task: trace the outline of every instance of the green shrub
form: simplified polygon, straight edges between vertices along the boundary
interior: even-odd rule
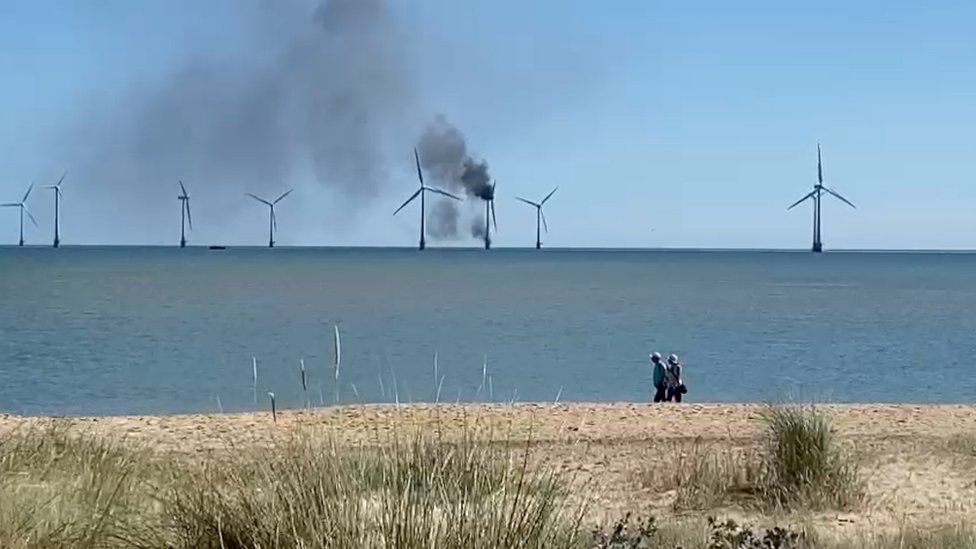
[[[759,488],[765,502],[787,508],[818,509],[828,508],[845,509],[855,507],[863,499],[863,489],[856,460],[837,443],[829,419],[817,410],[793,406],[777,406],[769,409],[764,415],[767,427],[762,480]]]

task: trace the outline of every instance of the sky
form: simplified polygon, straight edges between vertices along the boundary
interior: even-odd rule
[[[538,200],[559,185],[545,210],[551,232],[542,238],[550,247],[808,248],[812,216],[809,204],[785,211],[816,184],[816,143],[823,145],[825,183],[855,203],[857,210],[829,198],[824,204],[824,245],[837,249],[976,249],[976,37],[976,3],[959,1],[691,2],[554,0],[373,0],[384,26],[333,30],[329,39],[307,37],[320,0],[62,0],[7,0],[0,4],[0,202],[18,201],[30,183],[51,184],[66,170],[61,235],[65,244],[174,244],[179,238],[178,179],[189,187],[195,227],[188,237],[193,244],[259,245],[267,241],[267,208],[245,196],[246,191],[273,197],[295,188],[277,207],[279,245],[413,246],[417,239],[418,212],[412,204],[394,218],[392,212],[417,189],[411,151],[430,122],[440,116],[462,131],[471,157],[486,161],[497,184],[495,246],[532,246],[535,238],[535,213],[514,196]],[[54,194],[36,188],[27,203],[41,227],[26,227],[28,243],[51,242]],[[298,69],[275,72],[297,35],[315,45]],[[1,208],[0,244],[17,243],[17,209]],[[476,240],[465,232],[430,245],[476,246]],[[252,74],[277,75],[260,80],[262,93],[242,94]],[[288,104],[282,119],[262,118],[277,101]],[[193,108],[174,107],[173,96],[195,101]],[[469,198],[463,214],[475,215],[476,201]]]

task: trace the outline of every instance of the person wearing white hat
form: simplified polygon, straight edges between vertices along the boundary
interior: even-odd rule
[[[667,393],[667,366],[663,361],[660,353],[655,352],[649,356],[653,369],[653,376],[652,378],[655,391],[653,402],[657,403],[665,401]]]
[[[676,354],[672,354],[668,357],[667,364],[667,391],[666,400],[669,402],[674,401],[680,403],[682,400],[682,396],[687,390],[684,384],[682,376],[682,371],[683,367]]]

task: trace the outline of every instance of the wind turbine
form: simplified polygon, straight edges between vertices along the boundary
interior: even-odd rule
[[[813,223],[813,238],[812,251],[816,253],[822,252],[821,226],[821,199],[824,194],[832,195],[851,207],[856,209],[855,205],[835,191],[823,185],[823,175],[820,144],[818,142],[818,182],[814,187],[812,191],[788,207],[787,211],[809,199],[812,199],[814,204]]]
[[[26,202],[32,191],[34,185],[32,183],[20,202],[0,204],[0,207],[18,207],[20,215],[20,229],[19,246],[24,246],[24,214],[26,213],[36,228],[38,224],[30,212],[26,207]]]
[[[269,248],[273,248],[275,243],[274,238],[276,227],[275,205],[292,192],[294,189],[290,189],[274,200],[270,202],[251,193],[245,193],[245,194],[266,205],[270,208],[269,233]]]
[[[420,219],[420,235],[419,250],[425,250],[425,193],[428,191],[445,196],[452,199],[460,201],[460,197],[453,195],[442,190],[431,187],[425,185],[419,159],[419,155],[416,148],[414,150],[417,173],[420,184],[419,189],[409,198],[394,212],[394,216],[411,202],[419,196],[421,200]]]
[[[181,203],[181,232],[180,247],[184,249],[186,245],[185,230],[188,221],[189,228],[192,230],[192,218],[190,213],[189,196],[187,191],[181,179],[179,182],[181,188],[182,194],[178,196],[178,199]]]
[[[536,208],[537,218],[537,230],[536,249],[541,249],[541,243],[540,220],[546,231],[548,234],[548,227],[542,208],[546,202],[558,189],[557,185],[541,202],[536,203],[520,197],[515,198]]]
[[[66,175],[65,171],[58,182],[58,183],[44,187],[55,191],[55,214],[53,247],[56,248],[60,246],[59,223],[59,202],[62,195],[61,185]]]
[[[495,214],[495,209],[494,205],[495,193],[497,182],[493,181],[490,190],[489,196],[485,198],[486,206],[486,212],[484,238],[485,249],[489,250],[491,246],[491,242],[490,225],[493,224],[497,233],[497,220]]]

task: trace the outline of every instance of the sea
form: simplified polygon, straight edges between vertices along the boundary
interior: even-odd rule
[[[647,402],[652,396],[649,352],[676,353],[683,363],[689,402],[831,402],[972,403],[976,398],[976,254],[956,253],[584,250],[548,250],[255,248],[61,247],[0,249],[0,412],[35,415],[114,415],[230,412],[267,409],[271,392],[280,408],[359,403],[472,402]],[[340,346],[338,373],[335,366],[336,328]]]

